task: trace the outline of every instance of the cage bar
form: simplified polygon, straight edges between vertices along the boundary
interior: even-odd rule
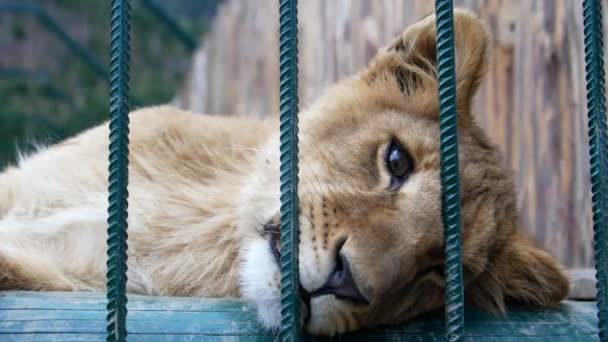
[[[127,301],[126,293],[127,271],[127,238],[128,194],[127,190],[128,180],[128,144],[129,106],[128,102],[129,84],[130,16],[130,0],[111,0],[111,59],[110,92],[109,156],[108,202],[107,275],[107,341],[125,341],[127,333],[126,329]]]
[[[460,189],[458,159],[458,151],[456,93],[453,4],[451,0],[436,0],[437,58],[440,138],[442,201],[442,214],[444,229],[445,251],[445,265],[446,337],[448,341],[462,341],[464,330],[464,295],[462,265],[461,237],[460,198]]]
[[[300,332],[300,301],[299,294],[298,247],[299,234],[298,223],[299,218],[298,211],[298,68],[298,53],[297,0],[279,0],[279,23],[280,87],[280,152],[281,250],[280,264],[281,272],[281,325],[280,337],[281,341],[296,341],[301,339]]]
[[[608,240],[608,177],[608,144],[606,134],[606,111],[603,39],[602,6],[600,0],[583,0],[584,35],[588,120],[590,151],[590,163],[593,210],[594,245],[595,257],[599,336],[601,341],[608,341],[607,321],[608,317],[608,299],[607,286],[608,266],[606,252]]]

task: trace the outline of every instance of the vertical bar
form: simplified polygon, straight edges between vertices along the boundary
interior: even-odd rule
[[[464,304],[461,241],[460,192],[458,157],[456,94],[453,5],[452,0],[436,0],[437,58],[440,138],[442,199],[442,215],[444,227],[445,251],[445,272],[446,284],[445,288],[446,310],[446,337],[448,341],[462,341],[464,329]]]
[[[583,5],[586,83],[590,153],[591,188],[592,192],[594,231],[594,242],[598,314],[599,324],[599,336],[601,341],[608,341],[607,321],[608,317],[608,295],[607,290],[608,262],[606,254],[608,239],[608,178],[608,146],[606,134],[606,108],[603,51],[603,30],[601,0],[584,0]]]
[[[111,0],[111,66],[110,83],[109,166],[108,205],[107,276],[107,341],[125,341],[127,333],[126,329],[127,301],[126,293],[127,271],[127,220],[128,194],[127,190],[128,180],[128,142],[129,107],[128,102],[129,80],[130,0]]]
[[[280,18],[279,29],[280,79],[280,151],[281,251],[280,263],[281,267],[281,324],[280,341],[298,341],[300,337],[300,311],[298,257],[298,242],[299,238],[298,225],[298,121],[298,57],[297,0],[279,0],[279,14]]]

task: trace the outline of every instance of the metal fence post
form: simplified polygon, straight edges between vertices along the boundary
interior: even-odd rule
[[[127,191],[128,179],[128,142],[129,106],[128,102],[129,82],[130,16],[130,0],[111,0],[111,55],[110,102],[109,145],[108,226],[107,253],[108,257],[107,266],[107,341],[125,341],[127,333],[126,329],[127,301],[126,293],[127,271],[127,219],[128,195]]]
[[[454,34],[453,4],[451,0],[436,0],[437,58],[440,138],[441,165],[442,203],[442,213],[444,228],[445,250],[445,267],[446,333],[447,341],[462,341],[464,330],[464,294],[462,264],[461,239],[460,195],[458,148],[456,94]]]
[[[597,299],[599,326],[599,336],[601,341],[608,341],[607,321],[608,317],[608,295],[607,291],[608,261],[606,254],[608,246],[608,145],[606,134],[606,114],[605,81],[603,54],[603,30],[601,0],[583,0],[585,60],[589,136],[590,148],[590,158],[591,184],[593,207],[595,261],[597,284]]]
[[[285,341],[296,341],[300,339],[300,312],[298,258],[299,223],[298,206],[298,65],[298,53],[297,0],[279,0],[279,11],[280,21],[279,25],[280,83],[280,150],[281,250],[281,325],[280,340]]]

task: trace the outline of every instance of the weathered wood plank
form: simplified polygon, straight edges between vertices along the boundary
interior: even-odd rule
[[[45,310],[81,310],[85,307],[89,310],[98,310],[105,311],[107,301],[105,297],[93,292],[0,292],[0,310],[17,310],[22,309]],[[158,297],[130,295],[128,305],[128,311],[187,311],[202,312],[206,311],[219,312],[241,312],[246,309],[251,309],[242,307],[242,301],[231,299],[200,298],[196,300],[184,297],[172,297],[170,301],[159,300]]]
[[[128,321],[129,341],[232,341],[274,341],[274,335],[264,331],[257,322],[252,307],[240,300],[130,296]],[[105,336],[105,298],[103,293],[61,293],[5,292],[0,294],[0,341],[102,341]],[[469,309],[466,318],[467,326],[466,331],[467,341],[597,341],[596,310],[593,302],[574,302],[570,301],[555,309],[535,310],[514,309],[506,317],[495,317],[479,310]],[[333,339],[337,341],[375,341],[379,340],[442,341],[444,322],[440,312],[399,326],[381,328],[338,337]]]

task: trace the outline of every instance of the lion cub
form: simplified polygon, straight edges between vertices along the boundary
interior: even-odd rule
[[[438,108],[434,16],[430,16],[411,26],[373,58],[369,66],[353,77],[337,83],[300,116],[300,243],[299,268],[306,330],[311,333],[330,335],[382,324],[401,322],[443,305],[443,233],[440,198]],[[279,166],[278,129],[275,123],[238,118],[222,118],[194,114],[163,106],[138,110],[131,114],[128,291],[136,294],[213,297],[243,297],[255,303],[263,326],[274,329],[280,325],[278,258]],[[105,262],[108,128],[105,124],[29,156],[0,174],[0,289],[55,291],[105,290]],[[489,33],[483,23],[471,13],[459,10],[455,14],[455,39],[462,199],[463,257],[468,302],[499,313],[509,301],[542,306],[554,306],[567,295],[570,286],[560,266],[550,255],[532,246],[520,231],[514,185],[496,150],[470,113],[472,99],[486,68]]]

